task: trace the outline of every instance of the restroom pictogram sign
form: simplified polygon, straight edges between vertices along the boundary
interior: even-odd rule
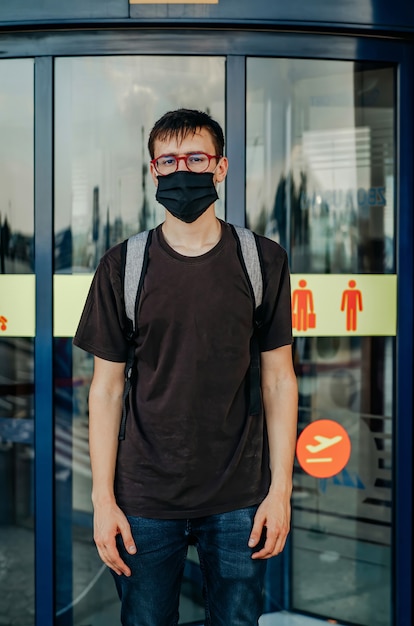
[[[389,274],[291,274],[292,296],[292,322],[293,334],[298,337],[311,336],[323,337],[344,336],[392,336],[396,334],[397,308],[397,276]]]
[[[292,327],[299,331],[305,331],[309,328],[316,328],[316,316],[314,310],[313,294],[311,290],[307,288],[307,280],[301,279],[298,284],[299,288],[294,290],[292,294]]]
[[[350,457],[351,451],[351,444],[349,436],[345,429],[338,423],[332,420],[323,419],[313,422],[305,427],[298,439],[296,453],[298,461],[303,470],[310,475],[319,478],[329,478],[339,473],[346,465]]]
[[[361,291],[356,288],[357,282],[353,279],[348,282],[349,289],[343,291],[341,305],[341,311],[346,311],[346,331],[357,331],[357,313],[363,310],[362,295]]]

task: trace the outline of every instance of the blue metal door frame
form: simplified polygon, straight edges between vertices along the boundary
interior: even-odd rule
[[[414,104],[413,81],[414,74],[413,47],[403,42],[305,33],[229,31],[182,31],[166,30],[161,37],[154,35],[154,31],[114,31],[9,34],[3,43],[4,57],[35,56],[35,260],[36,282],[35,397],[35,427],[36,591],[36,626],[53,626],[55,611],[54,574],[54,516],[55,512],[53,442],[53,310],[53,57],[62,55],[141,54],[194,54],[227,55],[227,133],[228,155],[233,164],[228,177],[227,190],[227,218],[233,222],[244,223],[245,192],[239,171],[244,172],[245,154],[245,56],[258,56],[392,62],[398,66],[397,149],[398,212],[397,219],[397,269],[399,276],[398,305],[398,331],[396,351],[396,406],[397,416],[394,437],[394,621],[400,626],[412,625],[412,483],[413,347],[413,214],[412,210],[414,159],[413,149],[414,127],[412,112]],[[285,558],[285,575],[289,565]]]
[[[54,478],[54,418],[53,395],[53,268],[54,241],[53,226],[53,61],[51,57],[35,59],[35,204],[35,249],[36,305],[35,368],[35,418],[34,422],[35,464],[35,605],[36,625],[52,625],[54,621]]]
[[[414,360],[413,319],[414,309],[413,305],[414,263],[413,244],[414,224],[412,207],[414,162],[413,154],[414,136],[413,103],[414,49],[403,49],[403,57],[399,63],[398,94],[399,112],[397,126],[397,139],[398,153],[397,176],[399,195],[398,201],[397,234],[398,310],[398,325],[396,367],[397,392],[396,399],[396,416],[394,442],[394,540],[395,580],[394,595],[396,624],[411,624],[413,617],[412,594],[413,566],[413,465],[412,456],[413,434],[412,418],[413,414],[413,374]]]

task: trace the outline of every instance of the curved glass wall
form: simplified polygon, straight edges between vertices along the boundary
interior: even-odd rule
[[[247,64],[247,219],[249,227],[280,242],[288,251],[291,267],[295,365],[300,388],[299,434],[309,438],[295,465],[293,501],[291,606],[293,611],[301,611],[337,621],[380,626],[391,626],[392,441],[394,425],[394,347],[396,295],[395,282],[394,198],[395,68],[378,64],[314,60],[249,58]],[[341,464],[342,449],[349,438],[350,461]],[[335,435],[328,434],[327,425],[338,429]]]
[[[148,135],[155,121],[168,110],[184,107],[206,110],[224,126],[225,59],[216,57],[131,57],[58,58],[55,63],[55,328],[56,458],[57,582],[57,623],[83,626],[87,621],[109,626],[119,622],[119,604],[111,576],[100,561],[92,541],[91,480],[87,439],[88,421],[87,394],[92,374],[93,360],[91,356],[72,346],[72,337],[79,319],[92,273],[105,250],[134,233],[156,225],[163,220],[164,209],[156,203],[154,185],[149,173]],[[203,613],[194,554],[190,552],[186,567],[181,604],[181,624],[201,618]],[[224,197],[222,189],[218,208],[219,215],[224,216]]]
[[[34,362],[33,355],[34,314],[33,240],[34,230],[34,203],[33,182],[34,174],[33,151],[34,143],[33,60],[0,60],[0,495],[0,623],[27,626],[34,625],[34,542],[33,475]]]
[[[333,461],[339,437],[319,431],[310,436],[295,464],[292,532],[287,556],[291,555],[290,603],[293,616],[263,616],[263,625],[286,619],[299,620],[298,612],[337,622],[390,626],[392,597],[392,452],[395,427],[395,231],[395,68],[384,64],[274,58],[248,58],[246,80],[246,171],[247,225],[277,240],[288,250],[292,274],[292,297],[295,333],[294,355],[300,395],[299,437],[324,420],[343,428],[351,446],[349,460],[335,472],[311,469]],[[90,492],[91,484],[87,437],[87,393],[92,373],[92,358],[73,347],[71,341],[92,274],[101,255],[110,246],[132,233],[162,221],[162,209],[155,203],[145,142],[151,125],[166,110],[183,106],[207,109],[223,124],[225,116],[225,59],[216,57],[109,56],[56,59],[55,66],[55,222],[54,333],[56,504],[56,623],[61,626],[112,625],[119,622],[119,607],[112,581],[99,559],[92,541]],[[33,446],[33,361],[34,311],[15,295],[34,293],[33,198],[33,60],[0,60],[0,427],[0,622],[29,626],[34,625]],[[181,624],[201,620],[203,615],[196,558],[189,553],[181,601]],[[272,611],[280,608],[277,597],[270,597],[281,581],[272,581],[265,598]],[[223,189],[218,215],[224,216]]]

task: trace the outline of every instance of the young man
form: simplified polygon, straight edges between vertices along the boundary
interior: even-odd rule
[[[101,558],[113,572],[121,600],[121,621],[124,626],[175,626],[178,622],[178,603],[187,545],[196,545],[203,573],[206,626],[255,626],[261,613],[265,560],[282,552],[290,526],[290,502],[297,419],[297,385],[292,365],[290,289],[286,252],[273,241],[259,236],[264,278],[262,322],[258,335],[261,357],[262,415],[249,415],[249,367],[254,308],[251,291],[237,251],[237,243],[229,225],[215,218],[216,185],[225,179],[228,166],[221,127],[208,114],[182,109],[165,114],[155,125],[150,134],[151,171],[158,201],[166,207],[165,221],[154,231],[137,315],[136,368],[130,397],[125,439],[118,442],[127,347],[120,243],[105,254],[96,272],[74,342],[95,356],[94,374],[90,390],[90,450],[93,480],[94,538]]]

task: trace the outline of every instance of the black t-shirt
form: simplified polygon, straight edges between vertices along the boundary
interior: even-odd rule
[[[253,330],[253,304],[248,283],[237,253],[236,241],[228,224],[222,222],[222,238],[215,247],[202,256],[188,257],[177,253],[166,243],[160,226],[156,229],[149,251],[149,261],[138,309],[136,351],[136,382],[131,393],[125,440],[119,442],[115,482],[115,492],[118,504],[129,515],[159,518],[184,518],[205,516],[259,503],[267,493],[270,478],[267,443],[263,416],[248,416],[248,373],[250,358],[250,341]],[[126,361],[128,346],[125,336],[126,320],[123,295],[121,249],[120,243],[104,255],[96,272],[73,344],[103,359],[120,362]],[[264,267],[263,323],[259,335],[260,350],[265,351],[291,344],[290,282],[286,253],[278,244],[264,237],[259,237]]]

